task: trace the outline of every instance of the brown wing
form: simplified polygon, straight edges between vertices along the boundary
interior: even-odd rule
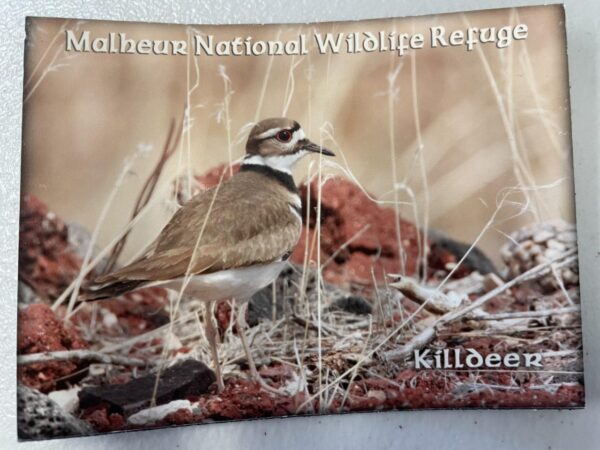
[[[299,220],[290,209],[290,196],[281,186],[265,181],[261,175],[243,171],[218,187],[213,188],[196,196],[177,211],[156,240],[152,254],[118,271],[96,279],[96,283],[131,280],[157,281],[177,278],[189,273],[208,273],[221,270],[278,260],[283,255],[293,250],[298,240],[301,227]]]

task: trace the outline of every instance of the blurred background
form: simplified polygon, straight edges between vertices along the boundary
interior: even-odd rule
[[[173,119],[181,120],[189,97],[189,121],[176,152],[161,175],[158,192],[169,193],[168,184],[189,170],[200,175],[217,165],[243,156],[248,123],[267,117],[285,115],[300,121],[311,140],[321,141],[340,155],[336,160],[343,168],[325,167],[326,174],[351,175],[371,194],[393,207],[395,187],[403,218],[433,227],[461,241],[473,242],[495,211],[498,198],[510,187],[523,186],[526,192],[509,197],[518,204],[506,204],[479,246],[498,262],[498,248],[507,241],[506,234],[528,223],[560,217],[574,221],[566,49],[562,6],[513,10],[500,10],[405,19],[301,25],[263,26],[189,26],[29,18],[24,80],[23,192],[35,194],[64,220],[78,222],[92,231],[128,157],[141,147],[147,150],[135,163],[116,194],[99,233],[98,244],[102,248],[128,223],[133,206],[142,186],[159,157]],[[123,32],[133,39],[185,39],[197,32],[214,35],[216,40],[252,36],[254,40],[291,39],[304,32],[309,38],[309,56],[207,57],[65,53],[64,29],[89,30],[92,36],[104,37],[110,32]],[[396,31],[429,33],[429,27],[440,25],[449,30],[477,27],[498,27],[527,23],[530,37],[500,51],[491,43],[468,53],[464,47],[424,48],[399,58],[396,53],[318,54],[313,44],[312,32]],[[164,202],[143,219],[128,242],[125,257],[137,254],[160,230],[173,211]],[[297,182],[305,179],[309,161],[302,162],[296,173]],[[527,213],[511,219],[523,203],[528,203]]]

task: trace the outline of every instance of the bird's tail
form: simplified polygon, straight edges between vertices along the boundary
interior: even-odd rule
[[[78,300],[82,302],[102,300],[105,299],[114,298],[138,288],[146,282],[142,280],[116,280],[103,283],[98,283],[94,281],[82,286]]]

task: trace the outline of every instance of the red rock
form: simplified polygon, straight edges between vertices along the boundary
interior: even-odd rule
[[[116,413],[109,413],[107,407],[99,407],[85,411],[83,412],[82,419],[89,423],[96,431],[104,432],[123,430],[126,426],[125,418],[120,414]]]
[[[225,390],[217,395],[203,396],[199,401],[199,407],[203,414],[197,420],[236,420],[246,418],[254,418],[286,415],[293,413],[298,404],[296,398],[290,397],[272,396],[263,390],[258,384],[251,381],[231,378],[225,381]]]
[[[349,396],[347,402],[347,406],[349,410],[354,411],[372,411],[381,409],[384,403],[378,399],[370,397],[365,396],[361,397],[357,397]]]
[[[18,321],[18,354],[27,354],[43,352],[82,349],[87,347],[86,343],[79,335],[74,327],[65,326],[55,315],[53,311],[46,304],[32,304],[23,311],[19,312]],[[66,377],[80,369],[79,363],[70,361],[62,361],[18,366],[18,379],[26,385],[44,392],[48,392],[54,390],[60,382],[56,380]]]
[[[357,185],[343,178],[332,178],[323,185],[321,195],[321,262],[325,261],[335,253],[335,259],[324,268],[324,277],[327,281],[347,287],[357,284],[369,286],[373,284],[372,269],[375,273],[375,278],[379,283],[387,273],[401,273],[396,226],[397,218],[393,209],[382,207],[369,198]],[[405,270],[408,275],[416,273],[418,252],[417,237],[418,230],[409,222],[398,218],[405,256]],[[311,208],[309,223],[302,235],[298,246],[292,256],[292,261],[302,264],[304,260],[306,238],[312,243],[315,232],[317,215],[316,208]],[[315,205],[318,193],[316,180],[310,187],[303,185],[300,190],[305,208],[310,191],[311,205]],[[316,261],[316,255],[313,250],[311,261]]]
[[[304,257],[307,252],[308,255],[308,260],[315,266],[317,261],[316,244],[316,236],[315,229],[303,226],[299,240],[290,258],[291,260],[300,264],[304,263]],[[322,242],[321,247],[321,262],[324,263],[329,257],[328,253],[322,250],[323,248],[328,246]],[[308,254],[306,247],[308,239]]]
[[[444,272],[449,272],[449,267],[454,264],[458,263],[458,258],[452,253],[448,250],[436,245],[432,245],[428,257],[428,266],[432,269],[440,270]],[[462,277],[457,275],[457,272],[462,271],[462,266],[455,273],[453,278],[460,278]]]
[[[52,299],[58,297],[77,275],[81,264],[81,259],[70,246],[68,240],[68,231],[66,225],[38,199],[31,195],[25,195],[21,201],[19,244],[19,278],[27,284],[39,295],[43,298]]]
[[[397,380],[405,382],[410,380],[414,378],[418,373],[415,369],[406,369],[401,371],[400,371],[396,377]]]
[[[107,431],[110,426],[106,409],[96,409],[87,414],[86,413],[83,417],[95,430],[100,431]]]
[[[21,207],[19,253],[19,278],[27,284],[44,300],[51,300],[59,296],[78,274],[82,262],[76,251],[68,241],[68,227],[38,199],[30,195],[25,195],[22,201]],[[118,300],[107,300],[102,302],[102,307],[108,309],[118,317],[120,328],[130,336],[156,328],[168,322],[169,318],[163,308],[169,303],[166,291],[160,288],[150,288],[127,294]],[[72,317],[73,323],[90,322],[90,310],[84,308]],[[111,330],[107,330],[107,335],[111,335]]]
[[[215,314],[219,331],[223,336],[230,324],[232,318],[231,317],[232,310],[229,301],[222,301],[217,304]]]
[[[120,414],[116,413],[112,413],[108,416],[109,422],[110,430],[120,430],[124,428],[125,426],[125,421],[124,417]]]
[[[180,425],[192,423],[194,419],[193,413],[188,409],[181,409],[169,414],[163,418],[162,422],[167,425]]]
[[[102,307],[107,309],[117,316],[119,327],[129,336],[135,336],[159,327],[169,322],[169,316],[165,309],[169,302],[167,290],[155,287],[142,289],[126,294],[116,299],[106,300],[102,301]],[[111,335],[109,329],[107,334]]]

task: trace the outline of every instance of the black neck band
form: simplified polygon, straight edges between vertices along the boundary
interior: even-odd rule
[[[292,176],[289,174],[279,170],[277,170],[265,165],[251,164],[247,163],[241,165],[240,172],[247,171],[253,171],[264,175],[274,179],[291,192],[298,194],[299,192],[297,187]]]

